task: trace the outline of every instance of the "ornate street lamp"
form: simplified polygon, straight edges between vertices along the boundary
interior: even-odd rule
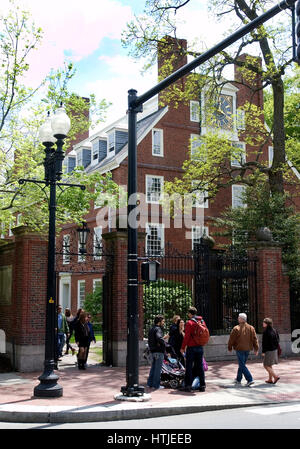
[[[78,187],[85,191],[85,186],[76,184],[71,184],[60,182],[62,175],[62,167],[64,156],[63,146],[71,125],[70,119],[61,104],[51,119],[49,112],[44,124],[41,127],[39,131],[39,137],[45,148],[44,169],[44,180],[28,179],[20,179],[18,183],[22,184],[29,182],[45,185],[42,189],[48,199],[49,213],[48,252],[47,279],[46,314],[45,345],[45,351],[44,370],[42,374],[39,378],[40,384],[34,388],[34,397],[57,397],[62,396],[63,390],[61,386],[57,383],[59,376],[53,372],[56,367],[57,341],[55,329],[57,328],[56,299],[55,253],[56,215],[56,186]],[[47,185],[50,188],[49,199],[44,189]]]

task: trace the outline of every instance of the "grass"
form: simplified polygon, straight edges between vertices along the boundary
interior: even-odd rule
[[[103,338],[102,333],[98,332],[93,333],[95,334],[96,341],[102,341]],[[73,343],[75,343],[75,335],[74,332],[70,340],[71,345]]]

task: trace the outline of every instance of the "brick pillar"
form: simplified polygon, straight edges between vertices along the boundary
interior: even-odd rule
[[[10,252],[10,256],[7,260],[11,268],[11,281],[12,287],[10,300],[5,304],[0,304],[0,327],[5,331],[7,342],[7,353],[14,365],[15,369],[22,372],[31,371],[39,371],[43,369],[44,355],[45,321],[46,285],[47,279],[47,241],[36,233],[31,231],[26,226],[21,226],[14,229],[15,242],[9,244]],[[5,246],[1,252],[6,251]]]
[[[126,366],[127,342],[127,231],[119,230],[103,234],[103,238],[105,242],[105,251],[109,254],[113,254],[112,280],[111,285],[112,290],[111,295],[111,303],[112,319],[110,320],[112,327],[110,331],[110,337],[112,340],[112,366]],[[143,349],[143,291],[141,285],[138,292],[139,302],[139,320],[140,360]],[[138,232],[138,253],[141,254],[141,249],[145,239],[145,233]]]
[[[258,327],[257,332],[262,334],[262,322],[265,317],[272,318],[274,326],[278,331],[280,335],[282,349],[285,356],[291,353],[291,334],[290,311],[289,280],[288,276],[283,272],[282,263],[282,251],[280,245],[273,242],[255,242],[255,248],[249,248],[249,256],[255,255],[258,259],[257,266],[257,297]]]

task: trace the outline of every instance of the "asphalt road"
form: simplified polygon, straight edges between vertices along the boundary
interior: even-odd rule
[[[175,429],[260,429],[300,429],[300,403],[287,403],[279,405],[270,405],[255,407],[250,407],[198,413],[179,415],[164,417],[136,420],[102,422],[80,423],[68,423],[62,424],[12,423],[0,422],[0,429],[88,429],[121,429],[125,430],[132,429],[140,430],[143,429],[161,429],[165,431]]]

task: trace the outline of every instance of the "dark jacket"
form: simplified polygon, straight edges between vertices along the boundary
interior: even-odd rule
[[[262,353],[266,353],[268,351],[273,351],[277,349],[278,349],[279,341],[280,339],[277,330],[273,328],[268,326],[264,331],[262,337]]]
[[[148,343],[150,352],[159,352],[164,353],[166,348],[165,340],[163,338],[163,331],[161,327],[156,325],[154,325],[150,330],[148,336]]]
[[[169,331],[169,336],[168,343],[174,348],[176,343],[176,339],[178,334],[178,327],[175,323],[171,325]]]
[[[80,347],[87,347],[89,342],[89,335],[90,331],[89,327],[87,323],[82,324],[80,321],[77,321],[74,328],[75,332],[75,339],[76,343],[78,342]]]

